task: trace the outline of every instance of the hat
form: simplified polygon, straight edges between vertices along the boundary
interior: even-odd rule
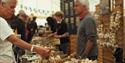
[[[25,10],[20,10],[19,13],[20,14],[26,15],[27,14],[23,11]]]
[[[19,13],[19,15],[21,15],[25,17],[27,16],[25,12],[23,11],[25,10],[20,10]]]

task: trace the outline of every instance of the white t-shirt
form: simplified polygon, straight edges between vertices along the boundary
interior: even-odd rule
[[[12,45],[11,42],[10,42],[6,40],[10,35],[14,34],[12,29],[10,27],[6,21],[7,20],[4,20],[1,16],[0,18],[0,63],[14,63],[15,61],[14,54],[12,49]]]

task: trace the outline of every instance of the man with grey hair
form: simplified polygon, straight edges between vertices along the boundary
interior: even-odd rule
[[[16,63],[15,60],[12,48],[12,44],[16,45],[24,49],[30,50],[31,52],[35,52],[40,55],[44,57],[48,57],[49,55],[49,51],[41,47],[36,46],[29,44],[26,42],[16,37],[16,35],[15,35],[5,19],[10,19],[14,13],[15,10],[14,10],[16,6],[16,2],[18,1],[15,0],[1,0],[0,7],[0,63]]]
[[[83,59],[84,58],[89,58],[91,60],[96,60],[98,55],[97,40],[97,33],[95,20],[93,18],[90,14],[89,11],[89,4],[88,0],[75,0],[75,4],[74,7],[75,13],[80,19],[80,23],[78,28],[77,35],[78,36],[77,39],[77,53],[76,51],[77,58]]]

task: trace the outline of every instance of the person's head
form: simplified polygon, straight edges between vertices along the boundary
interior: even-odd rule
[[[51,18],[50,16],[46,18],[46,20],[49,26],[53,25],[54,21],[52,16]]]
[[[89,11],[89,4],[88,0],[77,0],[73,1],[75,2],[74,8],[75,12],[75,14],[79,16],[87,14]]]
[[[26,14],[24,11],[25,10],[20,10],[19,13],[19,18],[23,21],[25,22],[26,21],[28,16]]]
[[[37,18],[38,17],[34,16],[32,21],[35,21]]]
[[[46,18],[46,21],[52,21],[53,18],[49,16],[49,17]]]
[[[20,10],[19,12],[19,16],[20,16],[25,18],[27,16],[24,10]]]
[[[17,1],[18,0],[1,0],[2,6],[4,11],[3,12],[2,18],[3,17],[6,19],[10,19],[14,14]]]
[[[64,17],[64,13],[62,11],[58,11],[54,14],[54,19],[55,17],[56,21],[62,21],[62,20]]]

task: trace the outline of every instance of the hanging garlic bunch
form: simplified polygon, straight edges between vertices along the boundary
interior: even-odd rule
[[[109,42],[110,42],[112,47],[114,47],[116,43],[115,37],[116,39],[116,34],[115,33],[111,33],[110,31],[109,35],[110,33],[110,38]]]
[[[110,27],[111,31],[117,31],[120,27],[120,20],[121,16],[119,11],[116,12],[118,13],[113,13],[110,18]]]
[[[103,25],[101,24],[99,25],[98,26],[97,30],[99,37],[99,38],[103,38],[103,34],[102,36],[103,30]]]
[[[121,17],[119,11],[116,12],[118,13],[113,13],[110,17],[110,27],[109,25],[110,29],[109,27],[110,31],[111,32],[108,32],[105,36],[104,34],[104,38],[108,38],[108,43],[106,40],[107,43],[105,44],[109,47],[110,46],[115,47],[116,45],[115,46],[116,42],[116,33],[119,28],[120,28],[120,19]],[[108,35],[108,36],[107,37],[107,35]]]
[[[115,34],[116,33],[108,32],[106,35],[105,45],[108,47],[115,47],[116,42],[115,37],[116,39]]]
[[[117,31],[120,27],[120,20],[121,16],[119,12],[118,11],[115,18],[115,22],[116,26],[115,24],[116,30]]]
[[[113,30],[113,29],[115,26],[114,27],[115,23],[114,20],[115,22],[114,18],[115,18],[114,14],[110,16],[110,29]]]
[[[97,41],[98,44],[101,45],[102,45],[103,40],[104,36],[103,25],[104,24],[99,24],[97,27],[97,31],[99,39]]]

